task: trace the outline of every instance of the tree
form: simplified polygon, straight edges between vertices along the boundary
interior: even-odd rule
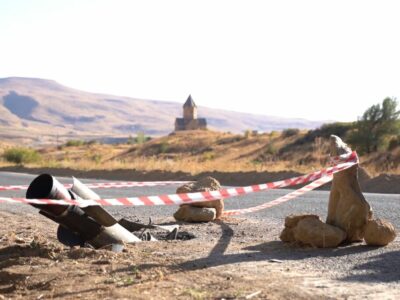
[[[378,104],[372,106],[366,110],[361,118],[356,122],[354,130],[350,137],[350,143],[356,147],[361,152],[371,153],[372,152],[377,151],[379,146],[384,144],[386,138],[400,133],[400,123],[399,119],[400,111],[397,111],[397,102],[395,98],[385,98],[382,103],[382,105]]]

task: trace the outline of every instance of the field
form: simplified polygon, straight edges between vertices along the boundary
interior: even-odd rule
[[[74,140],[62,145],[37,149],[42,158],[39,162],[24,164],[29,167],[44,167],[67,168],[82,170],[104,170],[131,169],[141,171],[158,171],[186,172],[194,175],[207,171],[242,172],[253,171],[262,172],[266,171],[271,172],[286,171],[307,172],[327,166],[329,161],[328,152],[328,138],[320,137],[311,142],[306,140],[307,132],[296,132],[287,136],[283,133],[277,132],[253,135],[249,132],[243,135],[210,131],[189,131],[187,132],[180,132],[138,143],[112,145],[80,140]],[[400,174],[400,146],[389,152],[378,152],[360,157],[361,165],[369,175],[374,176],[384,173],[395,174]],[[0,142],[0,152],[13,147],[10,143],[5,144]],[[2,159],[2,166],[11,165]]]

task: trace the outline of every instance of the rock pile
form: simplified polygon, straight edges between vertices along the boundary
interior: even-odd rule
[[[368,245],[384,246],[393,241],[396,236],[395,230],[392,224],[387,221],[377,219],[373,221],[371,207],[365,199],[361,191],[358,180],[358,165],[355,165],[350,168],[335,174],[333,180],[329,199],[327,220],[324,224],[317,215],[294,215],[288,216],[285,220],[285,227],[280,236],[280,239],[285,242],[297,242],[303,244],[321,248],[336,247],[344,242],[349,243],[362,241],[364,238]],[[346,154],[350,154],[351,150],[339,137],[332,135],[330,139],[330,156],[336,156]]]
[[[212,201],[207,201],[181,205],[177,212],[175,212],[174,217],[177,221],[192,222],[206,222],[221,218],[224,208],[224,203],[222,199]],[[185,184],[179,187],[176,192],[179,193],[186,193],[201,192],[218,190],[221,188],[220,184],[217,180],[213,178],[208,176],[197,181]]]
[[[365,227],[369,219],[372,218],[372,211],[368,203],[361,192],[358,180],[358,163],[350,168],[338,173],[334,174],[329,200],[328,209],[328,214],[326,223],[340,228],[346,232],[347,235],[346,242],[353,242],[362,241]],[[331,136],[330,141],[330,155],[333,157],[345,154],[351,154],[351,150],[338,136]]]
[[[321,221],[318,215],[290,215],[285,220],[285,227],[280,236],[281,240],[287,242],[299,242],[302,244],[310,245],[314,247],[325,248],[336,247],[344,241],[346,237],[346,233],[338,227],[332,226]]]

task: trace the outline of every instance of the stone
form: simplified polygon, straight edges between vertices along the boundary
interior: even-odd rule
[[[216,209],[212,208],[199,207],[195,207],[190,205],[183,205],[175,212],[174,217],[177,221],[192,222],[208,222],[216,219]]]
[[[319,219],[319,216],[311,214],[303,214],[301,215],[290,215],[285,218],[285,227],[281,233],[280,235],[280,239],[284,242],[294,242],[296,241],[294,237],[293,228],[297,225],[299,221],[305,218],[314,218]]]
[[[346,238],[346,233],[339,228],[325,223],[320,220],[313,217],[306,217],[301,219],[293,229],[294,239],[299,242],[306,245],[311,245],[312,247],[325,248],[329,248],[336,247],[342,243]]]
[[[280,235],[280,239],[284,242],[298,242],[302,244],[320,248],[337,247],[346,237],[346,233],[339,228],[323,223],[320,219],[318,215],[310,214],[304,214],[300,215],[290,215],[285,218],[285,227]]]
[[[297,225],[299,221],[305,218],[312,218],[319,219],[319,217],[318,215],[310,214],[304,214],[300,215],[290,215],[285,218],[285,227],[289,228],[293,228]]]
[[[374,220],[369,220],[366,226],[365,231],[364,237],[365,241],[368,245],[375,246],[386,246],[396,238],[396,232],[394,226],[389,222],[385,220],[378,219]]]
[[[334,174],[329,198],[328,211],[326,223],[340,228],[346,232],[347,237],[345,242],[353,242],[362,241],[367,221],[372,218],[372,211],[370,206],[361,192],[358,180],[358,165],[355,165],[350,168]],[[351,149],[338,137],[334,135],[331,135],[330,140],[330,156],[336,156],[351,153]]]
[[[279,237],[283,242],[290,242],[288,243],[294,242],[296,241],[294,236],[293,229],[294,228],[289,228],[285,227],[281,233]]]
[[[183,185],[177,188],[176,193],[186,193],[201,192],[212,191],[221,189],[220,183],[213,177],[207,176],[195,182],[191,182]],[[222,216],[224,208],[224,204],[223,199],[220,199],[212,201],[207,201],[192,203],[188,206],[204,208],[214,208],[216,212],[216,219],[220,219]],[[185,206],[188,204],[184,204]]]

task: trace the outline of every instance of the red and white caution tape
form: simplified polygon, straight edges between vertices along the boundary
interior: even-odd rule
[[[349,153],[345,153],[338,156],[332,157],[330,157],[330,161],[331,165],[334,165],[339,164],[343,162],[349,162],[351,161],[359,163],[358,155],[357,155],[356,151],[353,151]]]
[[[328,175],[314,181],[307,185],[288,194],[283,196],[276,199],[254,207],[242,209],[225,211],[224,215],[228,216],[237,215],[255,212],[275,206],[293,199],[308,192],[317,188],[333,180],[333,173]],[[359,163],[358,157],[355,151],[354,152],[348,153],[335,157],[330,158],[331,165],[339,164],[344,161],[345,161],[351,164],[350,167],[358,163]]]
[[[191,181],[159,181],[137,182],[131,181],[129,182],[115,182],[95,183],[91,183],[85,184],[88,188],[95,189],[120,188],[134,187],[157,186],[174,185],[185,184]],[[8,186],[0,186],[0,191],[17,190],[27,190],[29,186],[25,185],[10,185]],[[65,184],[64,187],[67,188],[72,188],[72,184]]]
[[[357,156],[354,151],[354,155],[349,157],[345,163],[340,164],[309,174],[275,182],[242,187],[222,189],[214,191],[165,195],[133,197],[127,198],[119,198],[92,200],[63,200],[41,199],[7,198],[0,197],[0,202],[41,204],[46,205],[75,205],[83,207],[98,205],[109,206],[142,206],[165,205],[174,205],[187,204],[204,201],[211,201],[256,192],[307,183],[329,176],[346,169],[358,163]]]
[[[317,188],[329,182],[333,179],[333,174],[330,174],[319,179],[303,187],[288,194],[271,201],[265,203],[254,207],[242,209],[234,210],[229,210],[224,212],[224,215],[230,216],[243,214],[255,212],[275,206],[293,199],[308,192]]]

